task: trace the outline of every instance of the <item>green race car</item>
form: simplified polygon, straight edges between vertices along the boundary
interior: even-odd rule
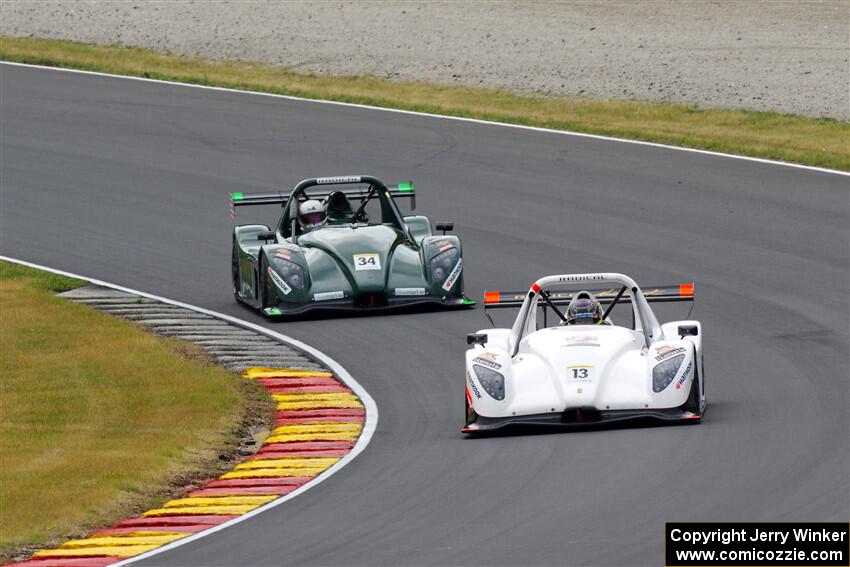
[[[433,236],[430,221],[426,216],[402,216],[395,199],[408,198],[415,209],[415,188],[412,182],[389,187],[377,178],[369,176],[344,176],[306,179],[297,184],[288,195],[281,193],[253,194],[231,193],[231,207],[255,205],[281,205],[282,213],[274,230],[259,224],[237,225],[233,230],[232,277],[235,298],[271,317],[298,315],[317,309],[344,310],[379,310],[419,305],[452,306],[470,306],[476,303],[464,296],[461,243],[458,237],[444,234],[454,226],[449,223],[438,223],[435,228],[443,232],[442,236]]]

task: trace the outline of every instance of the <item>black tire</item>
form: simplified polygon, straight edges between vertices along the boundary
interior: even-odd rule
[[[273,290],[270,291],[268,277],[268,268],[267,261],[264,255],[261,255],[259,262],[258,287],[258,296],[260,300],[260,309],[261,311],[269,307],[272,307],[276,305],[276,296]],[[269,298],[274,296],[275,300]]]
[[[234,240],[232,248],[232,267],[231,265],[233,291],[235,299],[241,302],[240,290],[241,288],[241,278],[239,264],[237,245]]]
[[[702,415],[700,408],[700,383],[699,366],[695,364],[694,377],[690,389],[689,395],[683,407],[683,409],[701,417]]]
[[[477,418],[477,414],[474,410],[470,405],[468,397],[464,394],[465,412],[465,423],[467,426],[475,422]]]

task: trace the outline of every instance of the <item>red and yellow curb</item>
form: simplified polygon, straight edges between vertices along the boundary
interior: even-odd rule
[[[279,498],[308,483],[338,461],[351,450],[361,433],[365,419],[365,409],[357,396],[329,372],[308,370],[256,368],[244,370],[243,377],[261,384],[277,403],[275,427],[259,451],[228,472],[179,498],[167,502],[160,508],[147,511],[140,517],[121,521],[110,528],[100,530],[83,539],[67,541],[56,548],[35,552],[31,559],[14,565],[33,567],[100,567],[141,554],[229,521]]]

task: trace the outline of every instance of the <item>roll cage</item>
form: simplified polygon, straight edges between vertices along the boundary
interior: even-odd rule
[[[392,226],[410,237],[410,231],[394,199],[398,197],[406,197],[411,199],[411,207],[416,209],[415,186],[413,182],[403,183],[389,187],[376,177],[365,175],[361,176],[347,176],[311,178],[300,181],[288,195],[281,193],[249,194],[231,193],[231,207],[254,205],[281,204],[283,211],[275,230],[278,241],[292,237],[297,237],[299,233],[298,222],[298,208],[300,203],[308,199],[326,199],[335,194],[342,194],[347,199],[359,199],[358,208],[351,211],[351,216],[345,215],[349,223],[355,223],[363,217],[363,213],[368,202],[373,199],[378,199],[381,207],[381,224]],[[336,189],[328,189],[334,186],[343,186]]]
[[[544,308],[544,317],[547,309],[552,309],[563,321],[564,317],[558,307],[569,304],[578,292],[554,291],[553,287],[578,286],[591,293],[606,307],[602,320],[606,319],[618,302],[632,304],[633,329],[641,332],[647,347],[662,334],[660,325],[649,305],[649,301],[694,301],[694,283],[675,286],[661,286],[650,289],[648,297],[630,277],[616,273],[596,273],[591,274],[569,274],[548,276],[535,281],[527,292],[485,292],[485,309],[503,307],[520,307],[519,312],[509,334],[508,345],[511,356],[516,356],[521,339],[537,330],[536,311],[538,307]],[[610,288],[588,289],[590,286],[613,284]]]

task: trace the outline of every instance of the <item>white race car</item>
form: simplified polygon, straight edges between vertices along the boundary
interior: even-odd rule
[[[615,273],[551,275],[537,280],[527,292],[485,292],[485,309],[497,307],[520,307],[519,313],[512,327],[481,330],[466,339],[472,346],[466,353],[466,424],[461,431],[473,433],[515,425],[575,425],[643,418],[700,422],[706,407],[704,384],[701,323],[692,320],[674,321],[660,325],[649,302],[694,301],[694,285],[661,286],[642,291],[630,277]],[[632,312],[631,326],[615,324],[611,315],[617,304]],[[596,309],[593,318],[579,308]],[[558,321],[547,314],[551,309]]]

